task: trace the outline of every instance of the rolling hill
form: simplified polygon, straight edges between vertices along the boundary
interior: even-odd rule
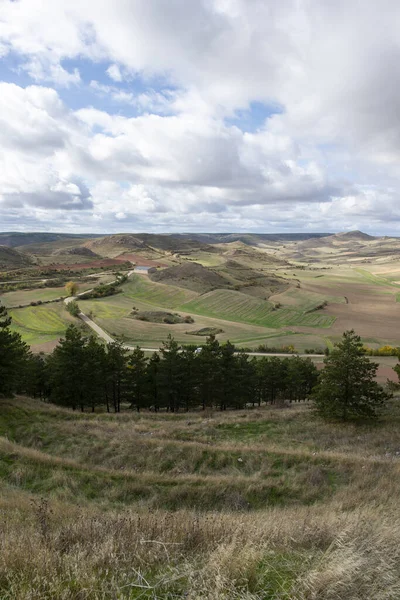
[[[11,247],[16,247],[41,244],[45,244],[51,242],[63,242],[66,240],[71,240],[71,245],[74,240],[82,238],[87,239],[95,238],[100,236],[93,234],[71,234],[40,232],[0,232],[0,245],[3,245]]]
[[[186,288],[199,293],[204,293],[213,289],[230,287],[229,280],[218,274],[214,270],[204,267],[197,263],[187,262],[182,264],[175,266],[150,274],[151,280],[159,283]]]
[[[28,267],[32,265],[34,261],[31,257],[13,248],[9,247],[5,245],[0,245],[0,269],[4,270],[21,268]]]

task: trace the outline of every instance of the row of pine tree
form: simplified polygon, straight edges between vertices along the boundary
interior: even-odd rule
[[[181,348],[170,336],[159,352],[148,358],[140,348],[130,351],[117,342],[105,345],[93,337],[86,337],[75,325],[69,327],[64,338],[49,356],[32,354],[19,335],[10,329],[11,321],[4,307],[0,307],[0,394],[26,393],[74,409],[95,411],[97,407],[120,413],[122,406],[137,410],[145,409],[175,411],[212,408],[222,410],[243,408],[250,404],[275,403],[281,400],[298,401],[307,399],[318,380],[318,371],[310,359],[295,356],[284,358],[273,357],[251,358],[245,353],[237,353],[234,345],[228,343],[221,345],[212,335],[200,351],[193,347]]]

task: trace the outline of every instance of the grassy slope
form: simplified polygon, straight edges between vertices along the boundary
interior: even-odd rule
[[[334,322],[335,318],[330,316],[319,313],[304,314],[300,311],[289,308],[282,308],[272,311],[272,305],[268,302],[258,298],[250,297],[242,293],[229,290],[215,290],[186,303],[182,308],[186,311],[215,317],[227,320],[251,323],[273,328],[283,327],[292,325],[326,328]]]
[[[142,300],[155,306],[169,308],[174,308],[198,296],[195,292],[178,287],[152,282],[144,276],[138,275],[133,275],[128,283],[123,286],[123,292],[124,296],[133,300]]]
[[[6,293],[1,295],[1,302],[7,307],[15,307],[19,305],[25,305],[31,302],[44,301],[52,300],[66,295],[64,286],[61,287],[26,290],[20,290]]]
[[[325,424],[311,417],[307,406],[284,411],[270,408],[243,412],[179,415],[156,414],[82,415],[26,399],[0,400],[0,511],[7,511],[7,521],[0,520],[1,547],[0,574],[0,598],[30,600],[33,581],[37,599],[63,598],[69,600],[88,599],[174,599],[313,600],[368,600],[373,597],[388,600],[399,597],[400,587],[398,542],[400,515],[397,500],[398,465],[395,458],[400,443],[399,408],[394,404],[389,415],[377,426]]]
[[[12,318],[12,323],[11,328],[22,336],[23,340],[29,344],[36,344],[45,342],[55,340],[62,336],[70,323],[75,321],[66,310],[63,303],[54,303],[54,304],[10,310],[10,315]]]

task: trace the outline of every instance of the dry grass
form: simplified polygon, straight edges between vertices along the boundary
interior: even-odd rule
[[[325,424],[312,418],[307,407],[201,415],[131,414],[116,415],[78,414],[27,399],[0,402],[0,433],[9,435],[0,439],[0,598],[6,600],[97,600],[134,599],[349,600],[397,600],[400,596],[400,509],[398,505],[399,448],[399,415],[395,404],[383,421],[375,426]]]

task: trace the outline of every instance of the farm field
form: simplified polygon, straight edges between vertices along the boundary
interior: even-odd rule
[[[107,261],[107,252],[118,260],[125,256],[149,262],[154,258],[164,265],[173,265],[175,270],[158,282],[143,274],[133,274],[117,296],[91,302],[80,302],[85,313],[92,311],[93,319],[110,334],[134,344],[158,347],[170,332],[180,343],[204,344],[202,337],[191,335],[190,331],[210,327],[224,330],[217,336],[221,342],[229,340],[238,345],[254,348],[261,344],[273,346],[294,345],[299,351],[332,347],[346,329],[355,329],[367,345],[377,347],[387,344],[400,346],[399,310],[400,286],[400,262],[395,254],[387,255],[387,247],[396,251],[396,241],[360,239],[340,235],[282,243],[270,241],[251,246],[239,241],[220,243],[210,246],[186,239],[182,241],[165,236],[114,236],[89,242],[94,251],[99,248]],[[47,288],[38,290],[25,290],[3,294],[2,302],[9,307],[50,300],[64,294],[62,288]],[[133,307],[141,311],[168,311],[194,317],[195,322],[192,328],[187,324],[171,325],[135,320],[131,314]],[[56,331],[63,331],[52,326],[54,305],[49,304],[49,323],[43,318],[24,331],[24,337],[38,349],[50,339],[57,340]],[[44,256],[57,258],[57,242],[52,241],[47,251],[45,242],[33,248]],[[81,283],[79,291],[113,280],[113,273],[105,273],[100,279]],[[60,251],[65,253],[76,240],[60,241]],[[85,251],[89,241],[81,240]],[[250,236],[251,243],[257,244],[256,237]],[[67,261],[77,255],[63,256]],[[169,243],[174,253],[167,250]],[[74,252],[81,252],[78,245]]]
[[[257,324],[267,327],[276,328],[293,325],[324,328],[329,326],[334,322],[335,318],[318,313],[305,314],[289,308],[281,308],[274,310],[272,303],[248,296],[239,292],[228,290],[216,290],[203,295],[185,304],[184,307],[190,312],[216,317],[226,320]]]
[[[146,276],[138,275],[133,275],[128,283],[123,286],[123,295],[133,300],[140,300],[156,306],[168,308],[175,308],[197,296],[195,292],[181,288],[153,282],[149,280]]]
[[[26,306],[32,302],[45,302],[66,296],[65,285],[57,287],[47,287],[32,289],[23,289],[1,294],[1,303],[7,307],[17,307],[20,305]],[[78,284],[78,292],[82,292],[92,288],[101,283],[105,284],[115,280],[115,276],[113,273],[101,273],[90,278],[86,281],[83,281],[79,278],[72,279]]]
[[[162,310],[162,306],[157,306],[126,297],[122,293],[116,296],[102,299],[79,301],[80,309],[93,317],[94,321],[110,334],[118,337],[133,345],[137,344],[148,347],[160,347],[170,332],[179,343],[200,345],[205,342],[205,338],[197,335],[189,335],[185,332],[196,331],[204,327],[212,327],[222,329],[223,333],[219,334],[218,338],[221,342],[229,340],[234,343],[251,346],[259,344],[276,336],[284,341],[285,331],[278,331],[256,326],[191,314],[195,322],[191,324],[185,323],[172,325],[146,322],[135,319],[130,315],[133,305],[141,311]],[[189,315],[186,311],[174,308],[174,311],[183,316]]]
[[[37,597],[76,600],[84,588],[87,598],[216,600],[221,598],[241,600],[333,600],[393,599],[399,597],[398,538],[400,531],[400,515],[397,493],[400,417],[398,399],[393,400],[385,416],[376,425],[324,423],[311,415],[309,405],[294,405],[285,409],[266,406],[242,411],[171,414],[134,413],[126,409],[119,415],[80,413],[21,397],[12,400],[0,399],[0,509],[7,514],[7,521],[0,522],[2,553],[0,564],[0,598],[28,600],[33,580]]]
[[[65,295],[65,290],[64,285],[60,287],[48,288],[41,288],[30,290],[20,290],[12,292],[8,292],[1,295],[1,302],[7,307],[17,307],[20,305],[26,305],[32,302],[45,301],[53,300],[61,297]]]
[[[49,342],[55,342],[64,335],[68,325],[76,321],[66,310],[62,302],[47,305],[35,306],[31,306],[19,309],[13,309],[9,311],[12,321],[11,329],[19,333],[24,341],[30,345],[37,345],[46,344]]]

